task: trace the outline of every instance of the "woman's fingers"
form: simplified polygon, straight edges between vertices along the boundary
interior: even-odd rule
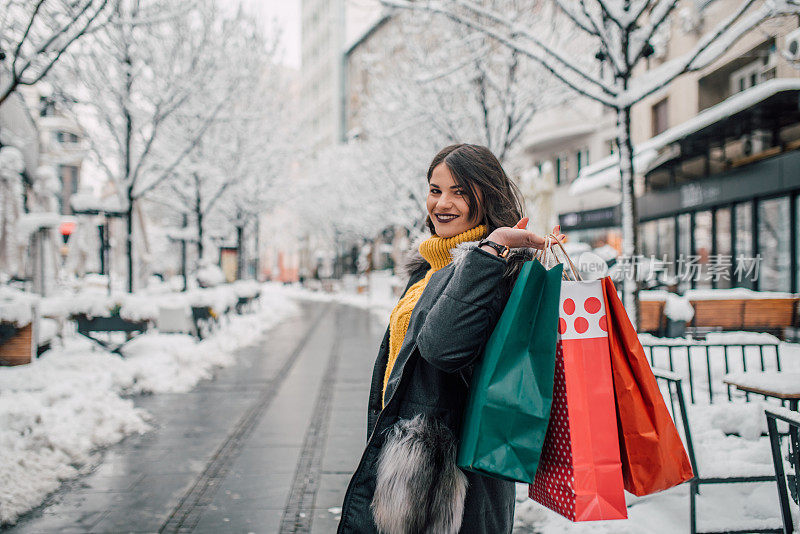
[[[527,226],[529,219],[528,217],[524,217],[512,228],[519,229],[523,229],[527,228]]]

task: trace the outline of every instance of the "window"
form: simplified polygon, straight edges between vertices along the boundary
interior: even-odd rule
[[[775,77],[775,58],[774,53],[769,50],[763,53],[763,57],[744,66],[731,73],[729,82],[731,94],[738,93],[762,83],[767,80]]]
[[[790,291],[790,229],[788,224],[789,218],[789,197],[776,198],[759,202],[759,251],[761,258],[758,270],[758,289],[768,291]]]
[[[55,115],[55,105],[53,101],[47,97],[41,96],[39,102],[39,106],[40,116],[44,117],[49,116]]]
[[[665,131],[668,127],[668,99],[665,98],[652,106],[652,136],[655,136]]]
[[[708,268],[712,246],[712,213],[709,211],[696,212],[694,219],[694,251],[699,267],[699,272],[694,275],[695,278],[693,286],[699,288],[709,288],[712,286]]]
[[[731,256],[731,208],[722,208],[717,210],[715,215],[716,219],[716,240],[715,245],[719,265],[728,265],[728,262],[724,259]],[[721,274],[716,276],[717,280],[712,282],[716,288],[721,288],[723,289],[731,287],[731,279],[733,275],[733,257],[724,274],[717,267],[717,272]]]
[[[735,252],[733,260],[735,266],[738,257],[753,257],[753,236],[752,232],[753,228],[752,203],[748,202],[735,205]],[[741,281],[736,275],[731,283],[737,287],[742,287],[753,288],[753,283],[750,277],[743,277]]]
[[[684,273],[678,273],[680,277],[678,284],[679,291],[683,291],[691,287],[691,278],[687,275],[686,268],[692,254],[692,239],[691,214],[686,213],[677,216],[678,232],[678,257],[676,260],[676,267],[680,266]]]
[[[576,176],[580,174],[582,168],[589,165],[589,155],[588,148],[584,148],[578,150],[575,155],[576,165]]]
[[[79,137],[75,134],[70,132],[62,131],[56,131],[55,134],[55,138],[58,143],[63,143],[74,144],[79,141]]]
[[[77,166],[69,165],[63,165],[59,167],[59,175],[61,179],[61,193],[59,196],[59,202],[61,206],[61,213],[66,214],[72,213],[69,207],[69,198],[77,192],[79,183],[79,169]]]
[[[557,157],[555,161],[555,181],[557,185],[561,183],[562,173],[562,159],[561,157]]]

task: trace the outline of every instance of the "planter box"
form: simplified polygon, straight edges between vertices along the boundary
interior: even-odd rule
[[[2,331],[2,337],[4,341],[0,345],[0,365],[20,365],[30,363],[34,355],[36,348],[33,335],[33,326],[30,324],[20,328],[15,327],[4,322],[0,328]]]

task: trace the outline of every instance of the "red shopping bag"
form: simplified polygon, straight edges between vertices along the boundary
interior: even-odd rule
[[[607,331],[607,319],[601,280],[588,282],[562,281],[559,329],[553,399],[550,420],[538,469],[533,483],[529,488],[529,497],[573,521],[627,519],[620,454]]]
[[[616,402],[623,477],[625,489],[636,495],[641,496],[667,489],[694,477],[691,465],[677,430],[667,408],[641,344],[610,278],[604,278],[603,286],[609,326],[608,337]]]

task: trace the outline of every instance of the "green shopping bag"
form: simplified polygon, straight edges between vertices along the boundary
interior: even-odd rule
[[[474,371],[462,428],[456,464],[464,469],[503,479],[528,483],[533,483],[548,425],[553,392],[559,301],[563,267],[559,264],[547,271],[537,259],[524,263],[504,310],[486,345],[482,359]]]

